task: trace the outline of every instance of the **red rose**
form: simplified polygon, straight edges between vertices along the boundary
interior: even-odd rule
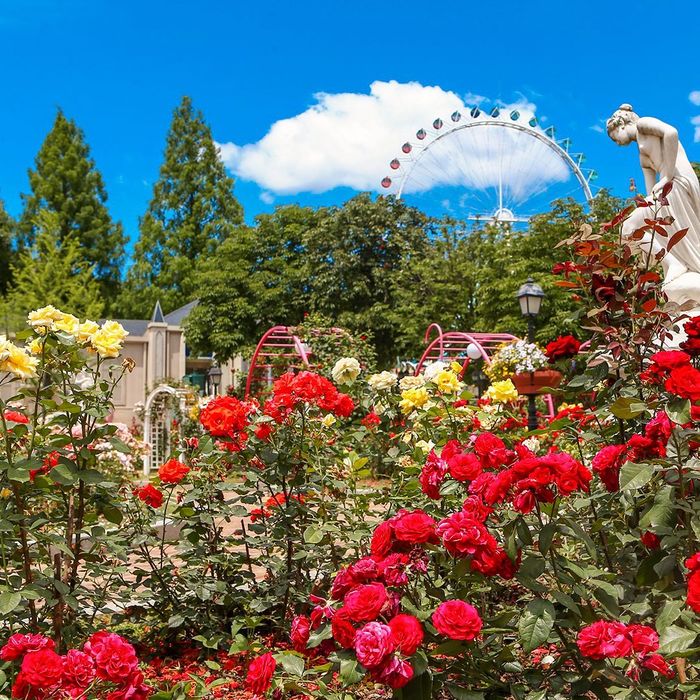
[[[262,423],[254,428],[254,433],[259,440],[264,441],[268,440],[272,432],[272,427],[270,423]]]
[[[600,620],[580,630],[577,637],[577,644],[583,656],[594,659],[615,658],[621,658],[629,656],[632,652],[632,641],[627,632],[627,627],[623,623]]]
[[[345,394],[339,394],[334,406],[332,410],[334,414],[340,417],[349,417],[355,409],[355,405],[351,397]]]
[[[649,626],[636,624],[627,625],[627,632],[630,637],[632,644],[632,651],[637,654],[649,654],[658,650],[659,646],[659,637],[655,630]]]
[[[176,459],[170,459],[160,467],[158,474],[162,483],[176,484],[180,483],[185,477],[190,470],[188,466]]]
[[[669,376],[666,380],[664,385],[667,391],[680,397],[688,399],[694,402],[700,400],[700,371],[690,365],[686,365],[672,369]]]
[[[138,660],[133,646],[119,635],[107,632],[99,632],[92,635],[84,647],[84,651],[94,658],[98,677],[121,685],[129,685],[132,678],[138,671]]]
[[[592,461],[592,466],[593,470],[600,478],[609,492],[614,492],[619,490],[619,472],[628,450],[627,445],[609,445],[599,451]]]
[[[658,673],[668,678],[673,678],[675,674],[672,668],[660,654],[650,654],[642,660],[641,664],[645,668]]]
[[[475,440],[473,446],[475,452],[481,461],[484,468],[496,469],[505,465],[509,460],[510,456],[504,442],[492,433],[485,432],[478,435]]]
[[[641,536],[641,541],[644,546],[651,550],[659,549],[661,540],[658,535],[650,531],[645,531]]]
[[[372,583],[359,586],[345,595],[344,605],[351,620],[358,622],[371,621],[376,619],[379,615],[382,609],[388,601],[387,591],[382,583]]]
[[[351,567],[347,567],[338,571],[332,585],[331,594],[332,598],[336,600],[342,599],[348,591],[355,587],[359,582],[354,578]]]
[[[657,365],[662,369],[667,371],[688,365],[691,359],[689,355],[684,352],[678,351],[660,351],[651,356],[651,361]]]
[[[276,662],[272,654],[269,652],[254,659],[250,664],[245,681],[246,689],[257,694],[265,694],[271,685],[271,681],[276,667]]]
[[[4,661],[13,661],[32,651],[38,651],[44,649],[54,650],[54,644],[53,640],[39,634],[20,634],[19,633],[11,636],[6,643],[0,650],[0,659]]]
[[[476,455],[472,453],[461,453],[448,460],[448,465],[451,476],[455,479],[462,482],[471,481],[478,477],[482,473],[483,469],[482,463]]]
[[[364,557],[351,565],[350,570],[352,577],[357,583],[365,583],[376,579],[378,575],[378,564],[372,557]]]
[[[700,355],[700,316],[696,316],[685,323],[683,328],[687,336],[686,340],[680,343],[680,347],[690,355],[696,357]]]
[[[290,635],[293,647],[296,651],[303,652],[306,650],[310,635],[311,625],[309,618],[303,615],[295,617],[292,622]]]
[[[392,630],[388,625],[377,622],[369,622],[356,632],[354,644],[355,652],[358,660],[364,667],[369,669],[374,668],[382,664],[387,656],[394,651],[395,646],[392,637]]]
[[[135,489],[135,493],[137,497],[152,508],[157,508],[161,506],[163,502],[163,494],[151,484],[149,484],[143,487]]]
[[[249,416],[256,408],[255,404],[248,402],[242,402],[234,397],[225,395],[213,398],[200,413],[200,423],[213,437],[235,438],[246,429],[249,423]]]
[[[360,422],[364,426],[369,430],[381,424],[381,419],[374,411],[370,411],[362,418]]]
[[[687,605],[692,608],[695,612],[700,614],[700,571],[696,571],[689,575],[687,582]]]
[[[62,659],[56,652],[51,649],[46,648],[38,651],[33,651],[26,653],[21,664],[21,673],[26,683],[36,689],[47,691],[54,688],[60,683],[63,672],[63,663]]]
[[[482,550],[494,550],[497,546],[497,542],[484,525],[464,512],[460,511],[439,522],[436,531],[447,551],[454,556],[460,557],[477,555]]]
[[[419,481],[422,490],[430,499],[440,499],[440,488],[448,470],[447,462],[436,454],[432,449],[419,476]]]
[[[151,695],[151,689],[143,683],[143,674],[137,673],[128,685],[111,692],[106,698],[106,700],[148,700]]]
[[[91,656],[84,652],[72,649],[63,657],[63,667],[62,684],[65,690],[76,691],[76,695],[85,690],[92,682],[96,676],[95,664]]]
[[[25,415],[17,411],[11,410],[4,410],[4,419],[9,422],[12,422],[22,424],[29,424],[29,418]]]
[[[409,558],[407,554],[399,553],[388,554],[386,558],[378,562],[378,571],[379,575],[386,585],[393,586],[404,586],[408,584],[408,577],[406,573],[406,567],[409,562]]]
[[[463,501],[462,511],[470,517],[480,522],[484,523],[488,517],[493,511],[491,507],[486,505],[478,495],[470,495]]]
[[[377,669],[373,675],[375,679],[387,685],[393,689],[398,689],[403,687],[413,678],[414,672],[412,667],[407,661],[400,659],[395,656],[391,656],[379,669]]]
[[[345,649],[353,648],[356,632],[355,628],[352,624],[348,612],[345,608],[341,608],[336,611],[331,620],[331,627],[333,638],[339,646]]]
[[[419,620],[412,615],[404,614],[398,614],[388,622],[392,632],[393,640],[396,649],[406,656],[411,656],[416,653],[422,642],[424,637],[424,632],[423,627]]]
[[[385,521],[375,528],[372,538],[370,550],[372,556],[384,557],[391,551],[393,539],[393,524],[389,521]]]
[[[483,626],[483,623],[476,609],[471,605],[461,600],[449,600],[440,604],[432,616],[432,621],[438,632],[443,635],[456,640],[472,641],[478,636]]]
[[[414,544],[422,544],[434,539],[435,533],[435,522],[433,518],[421,510],[416,510],[411,512],[404,511],[397,516],[393,521],[393,531],[397,540]]]
[[[550,363],[554,363],[558,360],[567,359],[573,357],[578,354],[581,343],[574,337],[570,335],[562,336],[551,342],[546,346],[545,353]]]

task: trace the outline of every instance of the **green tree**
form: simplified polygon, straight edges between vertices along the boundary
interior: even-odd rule
[[[29,169],[30,194],[23,195],[24,209],[18,228],[19,249],[31,248],[37,237],[37,215],[43,208],[55,213],[59,240],[73,239],[78,246],[80,256],[90,265],[108,304],[114,299],[119,287],[125,240],[121,224],[113,221],[106,206],[107,196],[102,177],[90,155],[90,151],[81,129],[59,109],[52,128],[46,137],[35,159],[35,169]]]
[[[602,190],[594,200],[589,212],[580,204],[571,199],[555,201],[551,211],[533,217],[527,229],[501,232],[492,231],[487,234],[483,243],[485,247],[479,277],[474,330],[509,332],[524,337],[527,331],[527,322],[521,315],[516,295],[521,284],[530,276],[543,288],[546,298],[537,321],[537,339],[543,343],[562,333],[580,335],[578,319],[574,314],[574,304],[569,293],[555,284],[559,277],[552,274],[552,266],[569,258],[569,250],[556,247],[558,243],[568,237],[576,227],[583,223],[597,225],[611,218],[622,203]]]
[[[85,261],[77,236],[61,237],[61,218],[55,211],[43,210],[38,212],[35,224],[36,232],[33,245],[19,253],[16,264],[12,265],[13,283],[7,295],[5,323],[12,328],[21,327],[28,311],[50,304],[82,318],[98,319],[105,308],[99,282],[95,277],[93,266]]]
[[[5,294],[10,283],[11,264],[13,256],[12,243],[15,233],[15,223],[13,219],[4,207],[4,203],[0,199],[0,295]]]
[[[195,295],[199,302],[186,321],[186,335],[188,343],[199,352],[215,352],[218,358],[227,359],[241,352],[249,352],[265,330],[274,325],[294,325],[301,322],[308,307],[309,284],[308,271],[304,258],[305,241],[316,229],[322,219],[327,215],[325,211],[292,205],[277,208],[274,213],[257,216],[255,227],[239,226],[234,234],[220,245],[215,256],[202,262],[197,271]]]
[[[396,346],[403,320],[395,316],[394,278],[412,256],[425,256],[434,222],[429,217],[402,201],[391,197],[372,198],[367,192],[351,199],[342,206],[329,209],[314,230],[308,232],[305,248],[311,309],[334,319],[339,326],[358,333],[368,330],[374,339],[379,365],[389,365],[396,359]]]
[[[124,290],[120,300],[120,313],[137,317],[146,317],[158,299],[166,311],[173,310],[196,297],[195,266],[217,256],[217,247],[229,238],[242,220],[242,208],[233,195],[233,179],[227,175],[209,128],[201,112],[194,110],[190,97],[184,97],[175,111],[166,142],[164,158],[148,209],[140,222],[140,237],[135,247],[133,264],[127,274]]]

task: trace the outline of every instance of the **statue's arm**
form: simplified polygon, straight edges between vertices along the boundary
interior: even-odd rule
[[[639,120],[637,125],[639,131],[643,134],[657,136],[661,141],[661,149],[662,161],[659,165],[660,186],[673,179],[675,173],[679,142],[677,130],[672,126],[652,117],[644,117]]]
[[[657,173],[651,168],[642,167],[647,196],[651,197],[652,193],[657,181]]]

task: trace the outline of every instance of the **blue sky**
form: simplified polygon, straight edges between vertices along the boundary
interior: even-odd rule
[[[59,106],[82,127],[107,185],[110,209],[133,239],[157,176],[171,113],[183,94],[189,94],[206,117],[231,164],[252,180],[237,179],[236,191],[248,217],[290,201],[314,204],[341,202],[366,182],[377,182],[385,173],[383,150],[396,151],[423,123],[412,123],[432,94],[442,106],[454,98],[521,104],[534,110],[542,124],[556,124],[559,135],[568,135],[600,175],[598,182],[625,196],[630,176],[642,181],[634,148],[618,149],[601,130],[604,120],[621,102],[631,102],[639,114],[656,116],[676,125],[691,159],[700,160],[692,119],[700,115],[700,77],[700,53],[697,47],[700,4],[694,1],[657,3],[549,2],[452,2],[270,2],[151,0],[0,0],[0,58],[3,98],[0,113],[0,195],[13,215],[21,212],[20,192],[28,191],[27,172]],[[391,106],[377,94],[393,90]],[[276,138],[263,139],[279,120]]]

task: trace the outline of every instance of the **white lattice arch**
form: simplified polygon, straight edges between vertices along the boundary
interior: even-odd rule
[[[163,463],[169,456],[162,439],[167,431],[167,421],[164,412],[158,412],[164,400],[169,396],[175,397],[178,401],[181,413],[184,413],[186,408],[184,392],[171,386],[163,384],[155,388],[148,396],[145,403],[144,428],[144,441],[148,446],[148,453],[144,456],[143,463],[144,475],[148,477],[153,466]]]

